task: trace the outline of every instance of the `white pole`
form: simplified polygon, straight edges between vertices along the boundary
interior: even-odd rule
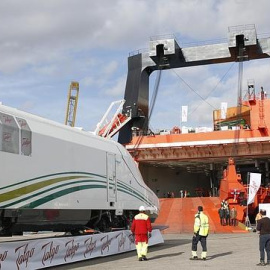
[[[247,180],[247,188],[248,186],[247,191],[247,206],[246,215],[246,219],[245,223],[246,227],[250,227],[250,222],[248,214],[248,204],[249,194],[249,190],[250,186],[249,188],[250,182],[250,174],[248,171]]]

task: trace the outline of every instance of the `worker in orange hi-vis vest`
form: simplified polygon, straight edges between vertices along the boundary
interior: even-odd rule
[[[135,243],[138,257],[139,261],[147,260],[148,242],[148,240],[151,236],[152,229],[151,222],[149,216],[145,213],[146,209],[143,205],[138,208],[140,213],[135,216],[132,222],[131,230],[133,234],[134,236],[135,234]]]

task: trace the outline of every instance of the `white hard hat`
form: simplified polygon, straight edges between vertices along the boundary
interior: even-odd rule
[[[144,206],[140,206],[139,209],[139,211],[146,211],[145,207]]]

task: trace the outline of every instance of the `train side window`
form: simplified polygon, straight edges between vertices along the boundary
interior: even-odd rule
[[[24,155],[30,156],[32,152],[32,134],[31,130],[26,121],[27,120],[17,117],[16,118],[17,122],[18,122],[21,129],[21,153]]]
[[[1,132],[1,151],[9,152],[12,153],[19,154],[19,128],[13,116],[6,114],[0,112]]]

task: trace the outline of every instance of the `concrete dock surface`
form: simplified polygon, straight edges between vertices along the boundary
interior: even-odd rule
[[[259,263],[259,234],[252,232],[247,233],[221,234],[209,234],[207,242],[208,252],[206,261],[198,260],[194,261],[190,260],[191,254],[191,244],[192,234],[164,234],[164,243],[155,246],[149,247],[148,257],[149,261],[137,261],[136,251],[100,258],[96,258],[81,262],[49,268],[46,269],[67,270],[84,270],[88,269],[99,270],[104,270],[108,269],[112,270],[125,269],[153,269],[157,270],[162,269],[168,269],[172,270],[177,269],[218,269],[222,270],[235,269],[259,269],[265,267],[270,269],[270,265],[264,266],[258,266],[255,264]],[[201,250],[200,242],[198,245],[198,256],[200,256]]]

